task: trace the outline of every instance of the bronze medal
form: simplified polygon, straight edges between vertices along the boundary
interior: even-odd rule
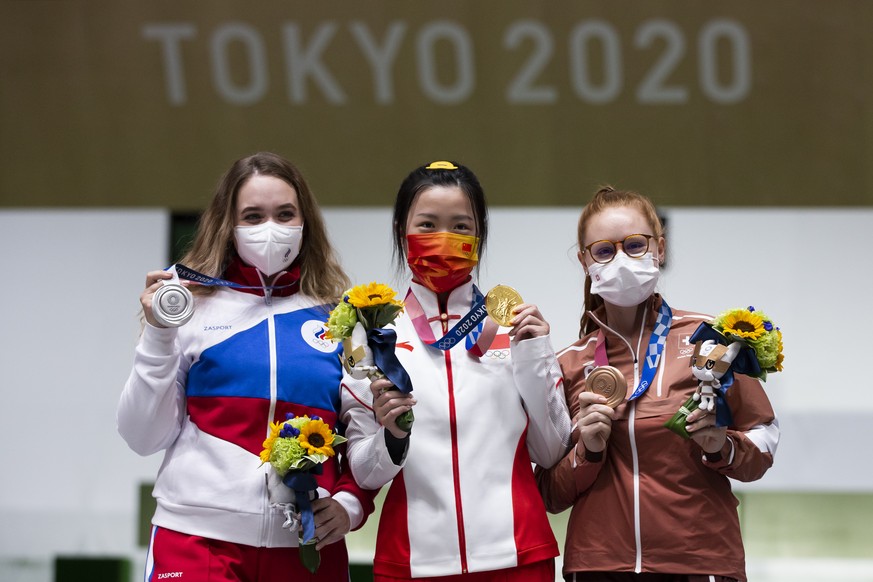
[[[613,408],[617,407],[624,401],[627,394],[627,383],[622,373],[614,367],[610,366],[597,366],[588,376],[586,380],[586,390],[602,395],[607,398],[607,405]]]
[[[489,316],[493,320],[498,324],[505,327],[511,327],[513,319],[515,315],[514,311],[517,306],[524,303],[519,293],[511,287],[504,285],[497,285],[486,294],[485,301],[486,309]]]

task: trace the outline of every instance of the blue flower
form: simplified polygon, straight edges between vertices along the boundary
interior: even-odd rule
[[[295,438],[300,434],[300,430],[294,427],[289,424],[284,424],[279,434],[280,438]]]
[[[765,321],[764,324],[764,329],[768,332],[772,331],[773,330],[773,326],[771,322],[769,321]]]

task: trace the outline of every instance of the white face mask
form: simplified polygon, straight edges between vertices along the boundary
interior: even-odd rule
[[[622,307],[630,307],[638,305],[652,295],[659,278],[660,272],[653,253],[649,252],[639,258],[630,258],[623,251],[619,251],[611,262],[605,264],[593,263],[588,268],[588,274],[592,281],[591,292],[600,295],[605,302]]]
[[[271,276],[280,271],[288,268],[298,255],[301,247],[303,226],[283,226],[270,221],[251,226],[235,226],[236,249],[239,255],[245,262],[257,268],[266,276]]]

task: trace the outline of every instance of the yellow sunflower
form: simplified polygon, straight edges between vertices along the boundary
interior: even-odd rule
[[[402,305],[402,302],[395,300],[395,291],[386,285],[380,283],[370,282],[372,283],[359,285],[348,291],[348,302],[353,306],[357,308],[371,307],[385,305]]]
[[[784,370],[782,364],[784,359],[782,334],[781,330],[777,329],[776,331],[778,338],[778,353],[776,362],[775,367],[778,372]]]
[[[270,433],[266,440],[263,443],[263,449],[260,454],[261,461],[265,463],[270,461],[271,454],[274,444],[277,439],[283,423],[270,422]]]
[[[320,454],[328,456],[334,456],[334,451],[332,447],[334,440],[334,436],[328,425],[321,420],[312,420],[300,428],[299,442],[309,454]]]
[[[744,309],[736,309],[725,313],[721,320],[720,325],[722,333],[726,335],[733,335],[742,339],[757,340],[766,333],[764,325],[764,321],[757,313]]]

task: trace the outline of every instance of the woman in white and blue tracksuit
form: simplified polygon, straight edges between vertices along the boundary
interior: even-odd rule
[[[348,530],[359,527],[372,510],[372,493],[361,491],[352,478],[342,454],[325,463],[313,509],[322,563],[315,577],[303,567],[297,555],[298,534],[282,527],[286,516],[271,504],[266,478],[269,468],[258,458],[271,422],[284,420],[287,414],[319,416],[332,428],[337,428],[341,371],[336,344],[324,338],[327,313],[349,282],[335,260],[317,204],[301,174],[291,163],[273,154],[261,153],[236,161],[221,181],[210,205],[201,218],[192,248],[179,263],[214,280],[212,286],[192,285],[195,307],[192,319],[180,327],[166,327],[152,312],[153,295],[173,274],[169,271],[150,271],[141,300],[146,322],[118,408],[118,430],[133,450],[142,455],[165,452],[153,491],[157,501],[145,580],[176,578],[191,582],[253,582],[260,579],[348,581],[348,560],[343,539]]]

